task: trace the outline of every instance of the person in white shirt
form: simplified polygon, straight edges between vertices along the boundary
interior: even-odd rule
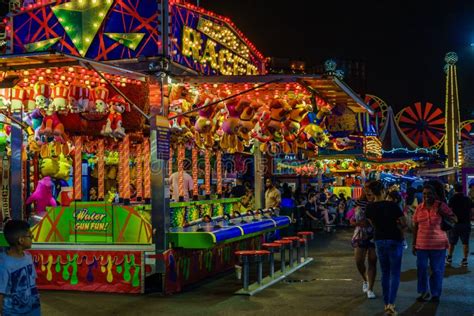
[[[173,200],[175,201],[179,201],[179,172],[177,171],[170,176],[169,182],[171,195]],[[183,178],[184,194],[183,199],[184,197],[184,201],[189,201],[190,197],[193,193],[192,194],[193,188],[193,180],[191,176],[185,171],[183,171]]]

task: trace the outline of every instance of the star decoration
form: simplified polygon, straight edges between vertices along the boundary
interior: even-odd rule
[[[113,0],[77,0],[77,1],[65,3],[52,7],[53,12],[65,30],[81,56],[85,56],[100,27],[105,19],[109,10],[113,4]]]

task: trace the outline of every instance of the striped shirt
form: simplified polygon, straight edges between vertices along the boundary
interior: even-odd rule
[[[448,240],[446,232],[441,229],[442,218],[438,213],[438,209],[447,216],[452,216],[453,214],[451,210],[446,203],[436,201],[431,207],[425,206],[425,203],[419,204],[413,216],[413,222],[418,224],[418,230],[416,242],[416,249],[427,250],[440,250],[448,248]]]

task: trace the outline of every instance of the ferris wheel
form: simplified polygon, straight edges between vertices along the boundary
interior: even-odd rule
[[[398,124],[401,129],[418,147],[425,148],[439,149],[443,145],[445,130],[445,117],[443,111],[439,108],[428,102],[424,103],[418,102],[412,105],[405,107],[401,112],[397,114],[396,119]]]
[[[364,98],[365,103],[371,107],[374,112],[373,119],[373,124],[378,123],[376,127],[380,130],[382,129],[385,123],[387,114],[388,107],[387,103],[380,98],[374,95],[366,94],[365,99]]]
[[[474,141],[474,120],[469,120],[461,122],[460,126],[461,140],[469,140]]]

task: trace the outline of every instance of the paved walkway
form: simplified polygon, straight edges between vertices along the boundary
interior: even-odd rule
[[[375,290],[378,297],[374,300],[368,300],[361,290],[361,280],[354,263],[350,243],[351,232],[347,230],[332,234],[318,233],[311,246],[310,254],[314,257],[315,261],[292,276],[290,280],[275,285],[252,297],[235,296],[232,293],[240,288],[240,284],[232,273],[202,284],[177,295],[164,297],[157,294],[141,295],[116,295],[72,292],[42,291],[41,295],[43,315],[172,315],[322,315],[383,315],[383,303],[381,296],[380,275],[378,275]],[[474,275],[471,271],[474,267],[474,255],[469,260],[470,269],[459,268],[462,247],[458,247],[454,259],[454,267],[447,270],[440,304],[416,302],[416,279],[415,258],[408,249],[404,253],[402,272],[402,281],[397,300],[397,306],[401,315],[474,315]],[[474,251],[474,242],[471,242],[471,251]]]

